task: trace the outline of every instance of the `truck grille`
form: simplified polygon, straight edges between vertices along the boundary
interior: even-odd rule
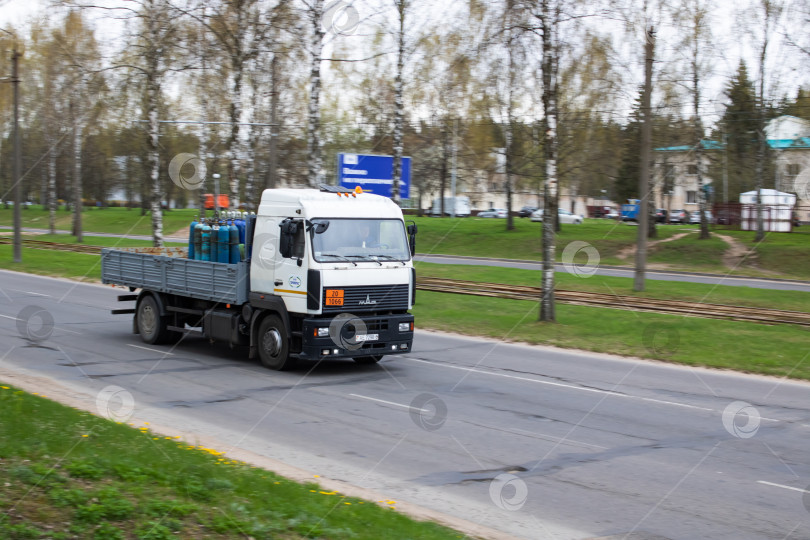
[[[339,306],[324,305],[322,313],[341,313],[345,312],[354,313],[401,310],[408,310],[409,284],[400,284],[398,285],[388,285],[340,287],[343,291],[343,305]],[[334,289],[338,287],[324,287],[323,298],[327,298],[326,289]]]

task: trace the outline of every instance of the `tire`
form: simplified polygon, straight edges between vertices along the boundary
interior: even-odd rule
[[[289,342],[287,330],[281,318],[276,315],[268,315],[261,321],[257,338],[257,343],[260,360],[264,366],[270,369],[281,371],[291,368],[295,363],[289,356]]]
[[[137,311],[137,327],[143,341],[149,344],[160,344],[168,342],[174,334],[167,329],[167,318],[160,316],[158,304],[153,296],[150,294],[143,297],[138,304]]]
[[[366,356],[354,357],[353,359],[357,364],[362,365],[369,365],[378,363],[382,359],[382,355],[377,355],[373,356]]]

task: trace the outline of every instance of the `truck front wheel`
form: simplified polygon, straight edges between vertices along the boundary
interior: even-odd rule
[[[156,301],[152,295],[147,295],[142,298],[138,305],[137,312],[137,322],[138,330],[143,341],[149,344],[158,344],[167,342],[172,334],[167,328],[167,324],[165,318],[160,315],[160,311]]]
[[[265,367],[279,371],[289,369],[294,363],[289,357],[289,343],[287,330],[282,320],[277,315],[268,315],[261,321],[257,338],[260,360]]]

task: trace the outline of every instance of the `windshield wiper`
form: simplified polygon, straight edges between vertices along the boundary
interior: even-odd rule
[[[357,263],[353,261],[349,258],[351,256],[345,256],[336,254],[322,253],[319,255],[322,257],[326,256],[327,257],[333,257],[345,260],[346,262],[350,262],[355,266],[357,266]]]
[[[368,256],[371,257],[382,258],[386,260],[391,260],[395,261],[400,262],[405,266],[405,262],[397,258],[390,255],[384,254],[372,254]]]

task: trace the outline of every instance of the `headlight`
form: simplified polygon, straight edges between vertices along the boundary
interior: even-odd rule
[[[326,328],[317,328],[316,332],[316,336],[319,337],[328,337],[329,335],[329,327],[324,327]]]
[[[403,322],[405,323],[399,323],[398,327],[400,332],[405,332],[412,331],[413,329],[413,323],[407,322]]]

